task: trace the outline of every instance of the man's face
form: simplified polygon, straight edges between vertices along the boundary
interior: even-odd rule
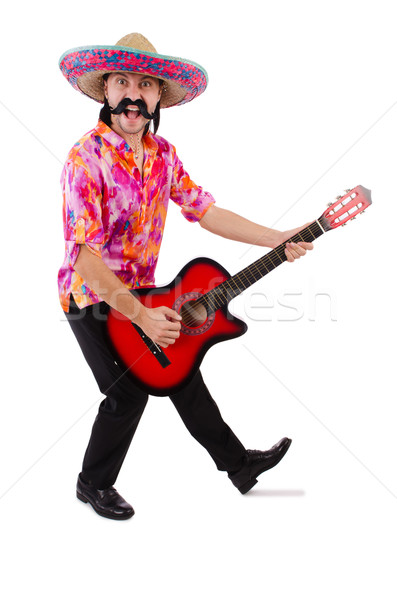
[[[117,72],[110,74],[104,84],[104,88],[109,104],[113,108],[117,106],[119,102],[125,98],[129,98],[133,101],[140,99],[146,103],[149,113],[153,113],[160,98],[161,94],[160,83],[158,79],[143,74],[127,72],[121,73]],[[134,133],[138,133],[143,130],[146,125],[148,120],[143,117],[136,106],[130,105],[125,112],[118,115],[112,115],[112,128],[123,137]]]

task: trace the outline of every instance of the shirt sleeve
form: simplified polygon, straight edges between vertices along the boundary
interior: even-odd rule
[[[100,187],[91,175],[87,166],[75,157],[66,163],[62,173],[61,181],[64,202],[63,207],[64,233],[69,261],[69,266],[74,267],[79,251],[79,245],[84,244],[96,255],[101,257],[101,252],[104,241],[104,233],[102,221],[102,195]]]
[[[173,149],[175,153],[173,163],[173,167],[170,198],[181,207],[183,216],[190,222],[196,222],[200,220],[215,201],[213,197],[210,193],[203,191],[202,187],[196,185],[190,178],[188,174],[184,169],[182,163],[176,154],[174,147]]]

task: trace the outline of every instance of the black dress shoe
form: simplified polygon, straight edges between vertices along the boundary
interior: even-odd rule
[[[101,516],[112,519],[123,520],[131,518],[134,514],[134,508],[123,499],[114,487],[110,487],[102,490],[97,489],[92,485],[85,483],[79,474],[76,490],[76,494],[78,499],[85,503],[89,503],[96,512]]]
[[[271,469],[279,463],[286,453],[291,444],[292,440],[288,438],[283,438],[269,450],[265,451],[253,450],[247,450],[244,459],[244,463],[242,468],[236,472],[229,473],[229,477],[233,483],[239,490],[243,494],[247,493],[257,482],[256,477],[267,470]]]

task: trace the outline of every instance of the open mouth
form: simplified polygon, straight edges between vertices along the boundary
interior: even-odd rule
[[[127,108],[123,111],[124,115],[129,119],[127,120],[136,120],[141,114],[140,110],[136,107],[132,108]]]

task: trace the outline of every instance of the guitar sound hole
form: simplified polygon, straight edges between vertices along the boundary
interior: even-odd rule
[[[180,314],[182,318],[182,324],[186,327],[191,328],[195,328],[199,327],[205,323],[207,319],[207,312],[206,308],[202,305],[194,301],[187,301],[182,305],[181,309]]]
[[[182,318],[181,327],[181,333],[190,336],[196,336],[204,334],[213,324],[215,320],[215,312],[207,310],[204,304],[200,302],[201,294],[198,292],[188,292],[179,296],[173,306],[174,310],[179,313]]]

